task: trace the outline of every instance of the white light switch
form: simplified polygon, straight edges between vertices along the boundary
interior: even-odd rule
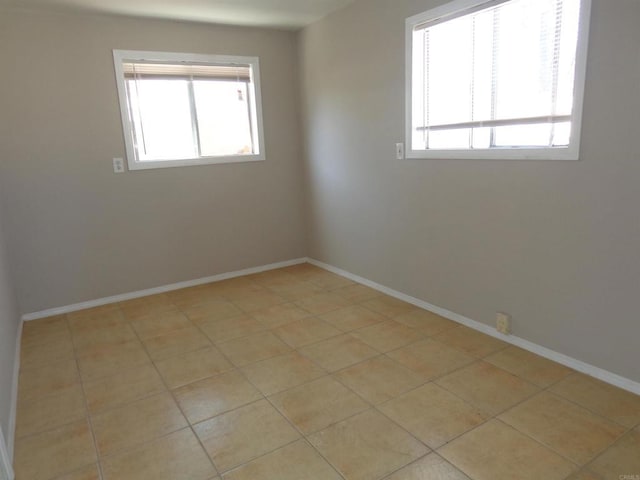
[[[123,158],[113,158],[113,167],[114,173],[124,173],[125,171],[124,165]]]
[[[404,144],[402,143],[397,143],[396,146],[396,159],[401,160],[405,158],[404,151]]]

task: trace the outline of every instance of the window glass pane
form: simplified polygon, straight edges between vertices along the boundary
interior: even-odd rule
[[[470,138],[470,129],[457,129],[455,130],[449,130],[433,131],[429,133],[429,144],[430,148],[439,149],[465,149],[469,148]]]
[[[564,122],[564,123],[555,124],[553,143],[554,146],[564,146],[569,145],[571,137],[571,122]]]
[[[467,121],[471,120],[471,92],[473,65],[473,51],[470,47],[472,43],[472,17],[463,17],[435,26],[428,31],[428,47],[425,53],[428,58],[428,120],[430,125],[447,124]]]
[[[504,147],[511,146],[534,147],[549,146],[551,137],[551,124],[539,124],[535,125],[523,125],[499,127],[495,128],[495,145],[499,147]]]
[[[206,156],[214,156],[254,154],[252,135],[249,91],[247,82],[219,81],[194,81],[194,90],[201,149],[201,155]]]
[[[197,157],[197,151],[194,144],[188,87],[188,81],[182,80],[147,79],[143,80],[137,79],[127,81],[132,118],[134,125],[134,140],[139,161],[154,160],[184,159]]]

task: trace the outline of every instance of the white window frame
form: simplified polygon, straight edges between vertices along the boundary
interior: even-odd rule
[[[113,50],[114,64],[126,151],[127,161],[129,170],[139,170],[176,167],[201,165],[263,161],[266,159],[262,107],[262,102],[259,61],[258,57],[218,55],[128,50]],[[252,74],[252,82],[255,88],[256,118],[258,142],[258,153],[254,154],[218,156],[170,160],[151,160],[141,161],[137,159],[133,139],[133,126],[129,117],[123,63],[136,61],[159,62],[185,62],[211,64],[243,64],[251,66]]]
[[[406,158],[413,159],[483,159],[512,160],[575,160],[579,159],[588,46],[591,5],[591,0],[581,0],[574,86],[574,100],[571,123],[571,140],[569,146],[557,147],[496,147],[485,149],[442,149],[414,150],[412,146],[412,121],[413,35],[415,26],[450,16],[459,16],[463,12],[487,4],[488,7],[497,3],[492,0],[455,0],[444,5],[429,10],[406,19],[405,25],[406,79],[405,133],[406,151]]]

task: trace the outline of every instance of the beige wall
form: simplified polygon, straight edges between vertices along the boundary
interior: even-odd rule
[[[302,187],[300,182],[301,156],[298,108],[296,36],[293,32],[216,26],[104,16],[0,11],[0,63],[3,67],[0,94],[0,121],[7,124],[0,143],[0,185],[8,202],[6,220],[20,303],[24,313],[305,256]],[[124,156],[124,145],[113,69],[112,48],[260,56],[267,162],[191,167],[113,174],[111,158]]]
[[[302,75],[308,163],[310,256],[479,321],[493,325],[496,310],[512,313],[516,335],[640,382],[638,298],[640,294],[640,129],[640,63],[638,59],[640,4],[637,0],[594,0],[587,81],[581,161],[571,162],[514,161],[394,160],[394,143],[403,141],[404,107],[404,19],[436,5],[436,0],[362,0],[303,31],[301,38]]]
[[[9,423],[12,392],[15,350],[19,317],[15,294],[9,268],[2,218],[0,218],[0,425],[5,441],[9,441]]]

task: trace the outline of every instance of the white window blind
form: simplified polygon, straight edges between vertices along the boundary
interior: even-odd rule
[[[571,141],[575,89],[576,59],[580,29],[581,0],[505,0],[487,2],[411,25],[411,130],[409,139],[412,150],[465,150],[567,147]]]

